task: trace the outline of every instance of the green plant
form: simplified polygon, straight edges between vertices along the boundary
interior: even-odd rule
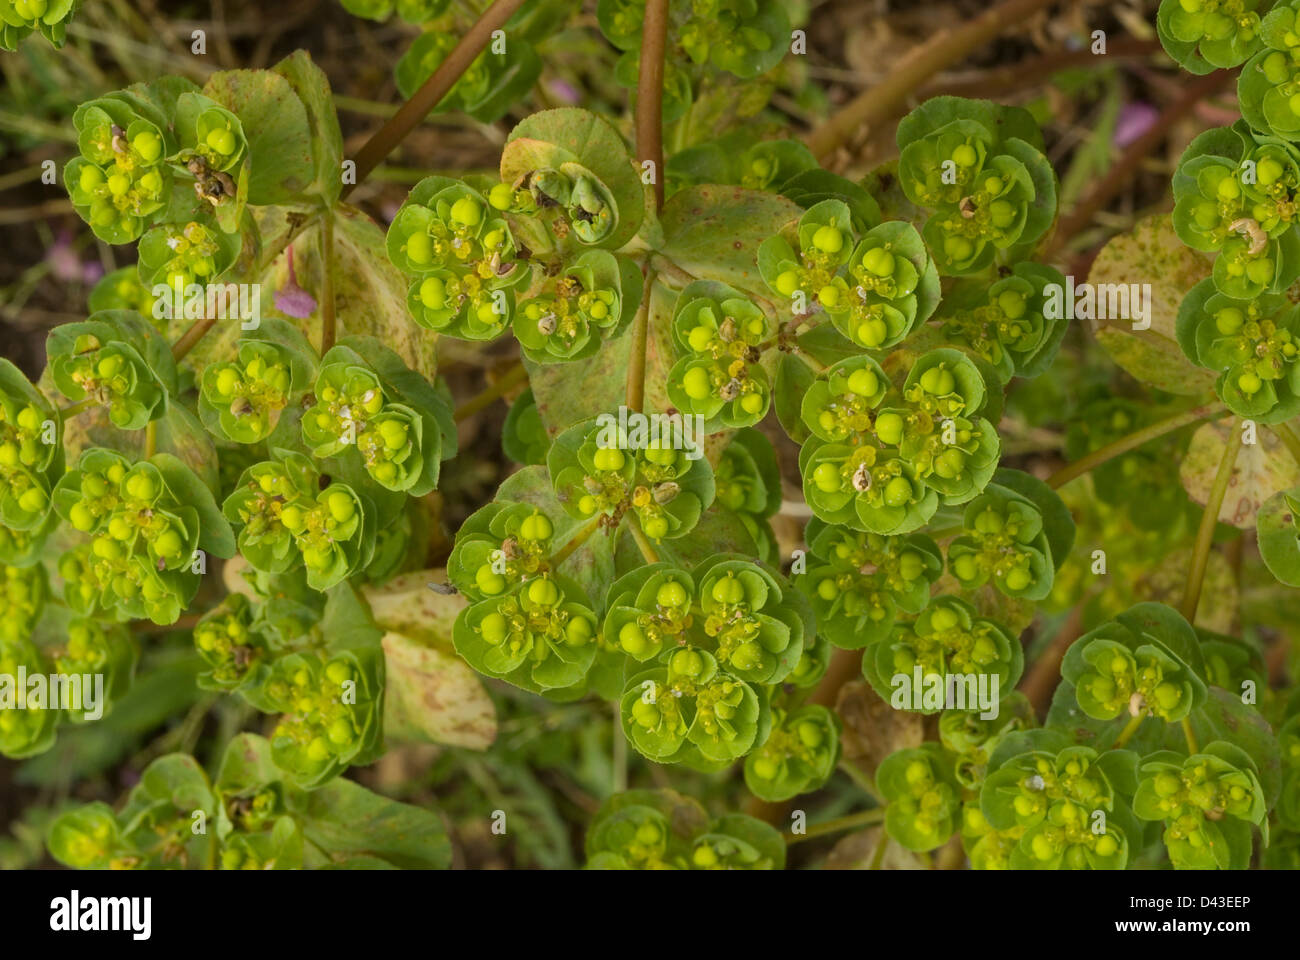
[[[39,382],[0,362],[0,674],[103,675],[107,711],[169,668],[160,650],[188,658],[179,712],[237,703],[205,769],[189,721],[117,809],[101,801],[59,812],[46,833],[50,854],[73,868],[448,867],[451,842],[437,812],[383,796],[346,777],[402,743],[488,744],[448,689],[506,725],[550,702],[549,728],[510,743],[544,770],[599,753],[602,782],[584,827],[586,866],[596,869],[783,869],[789,843],[876,821],[875,866],[889,844],[977,868],[1249,867],[1297,833],[1297,700],[1271,683],[1253,624],[1242,637],[1202,585],[1237,580],[1214,544],[1257,522],[1262,561],[1283,585],[1300,586],[1300,470],[1290,463],[1251,488],[1261,502],[1234,514],[1223,502],[1248,430],[1267,427],[1271,456],[1300,458],[1296,309],[1300,121],[1287,120],[1295,6],[1164,0],[1156,26],[1170,53],[1190,70],[1241,66],[1243,121],[1196,137],[1173,175],[1174,211],[1143,250],[1177,248],[1179,310],[1145,339],[1111,323],[1095,339],[1161,401],[1117,397],[1068,333],[1057,244],[1058,180],[1030,111],[952,95],[927,98],[896,125],[898,160],[855,183],[822,167],[823,151],[744,129],[790,72],[791,6],[766,0],[601,0],[594,15],[620,85],[634,88],[632,150],[621,118],[571,106],[530,111],[505,135],[495,170],[417,178],[385,230],[346,199],[427,113],[457,111],[490,125],[527,100],[575,3],[499,1],[470,23],[472,3],[343,0],[351,14],[422,25],[395,76],[410,101],[349,161],[326,75],[302,51],[263,71],[215,71],[202,86],[173,75],[90,99],[75,110],[64,183],[75,211],[105,244],[137,244],[139,265],[101,280],[85,318],[52,329]],[[454,522],[443,498],[461,482],[477,491],[457,423],[510,396],[500,449],[519,466]],[[100,716],[85,702],[0,711],[0,753],[30,761]],[[547,792],[518,768],[448,752],[430,779],[463,762],[494,815]],[[919,737],[889,739],[869,771],[850,751],[852,697],[898,712]],[[453,344],[510,358],[482,394],[456,402],[446,375]],[[753,795],[747,813],[709,808],[675,789],[627,789],[629,765],[689,782]],[[74,4],[0,2],[8,46],[35,16],[53,42]],[[1025,435],[1062,421],[1068,463],[1050,476],[1022,452]],[[843,769],[853,813],[802,829],[801,814]],[[1066,367],[1081,397],[1052,421],[1053,375]],[[1233,413],[1227,435],[1206,423],[1186,451],[1174,431]],[[1178,610],[1154,571],[1187,571]],[[554,746],[573,716],[589,731]]]

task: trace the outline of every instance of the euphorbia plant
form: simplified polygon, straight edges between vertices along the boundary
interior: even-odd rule
[[[84,317],[49,333],[46,374],[35,383],[0,363],[0,671],[103,675],[110,706],[140,696],[172,636],[192,645],[187,683],[234,704],[210,770],[185,749],[153,759],[119,809],[102,801],[60,813],[47,830],[50,854],[71,867],[448,866],[451,846],[437,811],[385,799],[349,779],[394,746],[413,741],[486,749],[500,711],[510,750],[531,751],[528,717],[602,719],[583,736],[584,770],[613,755],[585,828],[587,866],[602,869],[781,869],[823,789],[869,807],[820,831],[879,821],[874,864],[888,844],[974,868],[1246,867],[1275,830],[1296,831],[1294,705],[1268,689],[1256,640],[1197,613],[1240,434],[1225,439],[1194,541],[1185,501],[1168,502],[1168,472],[1184,452],[1139,447],[1225,410],[1274,427],[1287,456],[1300,453],[1287,421],[1300,411],[1297,311],[1286,294],[1300,269],[1294,206],[1300,163],[1281,93],[1294,63],[1293,8],[1165,0],[1157,27],[1172,54],[1191,69],[1242,65],[1243,121],[1193,140],[1174,177],[1172,227],[1200,269],[1162,335],[1191,361],[1150,382],[1204,401],[1159,419],[1134,399],[1085,396],[1062,444],[1076,462],[1050,475],[1016,451],[1048,419],[1035,399],[1073,359],[1053,238],[1059,186],[1037,121],[1022,108],[951,96],[928,98],[896,125],[898,161],[856,182],[822,168],[826,151],[714,121],[720,97],[769,97],[790,46],[790,6],[769,0],[601,0],[593,25],[618,52],[613,78],[637,89],[632,147],[618,118],[572,106],[530,112],[504,134],[491,171],[419,176],[383,227],[346,199],[431,109],[494,123],[519,105],[542,73],[536,43],[570,21],[571,4],[499,0],[466,32],[463,3],[343,0],[350,13],[423,27],[396,67],[397,87],[413,100],[347,161],[327,77],[301,52],[264,71],[215,71],[202,87],[173,75],[90,99],[72,117],[64,182],[73,208],[103,243],[138,246],[138,267],[106,276]],[[1104,589],[1085,579],[1126,560],[1112,536],[1145,549],[1144,533],[1188,547],[1182,604],[1144,576]],[[96,717],[82,703],[0,715],[0,753],[33,758]],[[1279,490],[1259,514],[1261,557],[1284,585],[1300,585],[1300,494]],[[916,724],[867,771],[847,747],[855,696]],[[519,466],[490,490],[468,464],[485,437],[456,424],[508,396],[501,448]],[[75,4],[0,2],[7,46],[37,26],[58,44]],[[509,358],[479,396],[455,398],[445,375],[452,358]],[[445,504],[468,489],[484,493],[458,523]],[[470,779],[493,795],[502,784],[475,758]],[[1058,644],[1037,643],[1054,614],[1069,610]],[[210,840],[186,831],[195,811],[212,821]],[[276,288],[248,313],[240,289]]]

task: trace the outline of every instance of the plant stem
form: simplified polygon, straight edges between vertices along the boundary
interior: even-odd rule
[[[1121,732],[1112,746],[1113,749],[1119,749],[1124,747],[1136,732],[1145,718],[1146,713],[1140,713],[1135,716],[1131,717]]]
[[[502,27],[526,0],[496,0],[470,28],[451,52],[422,86],[362,147],[355,157],[356,171],[355,183],[343,186],[343,200],[368,176],[441,101],[489,43],[493,32]]]
[[[217,317],[198,319],[181,337],[172,347],[173,360],[178,361],[188,354],[191,350],[206,334],[216,323]]]
[[[156,453],[157,441],[157,420],[152,420],[147,423],[145,430],[145,442],[144,459],[149,459]]]
[[[790,834],[786,836],[787,844],[794,844],[848,829],[880,823],[884,819],[885,807],[877,807],[865,811],[840,817],[809,827],[804,834]]]
[[[552,569],[558,568],[568,557],[586,542],[599,526],[601,516],[594,517],[575,534],[568,543],[550,558],[549,564]]]
[[[93,397],[88,396],[81,400],[59,411],[61,419],[65,422],[96,405],[96,402]]]
[[[638,165],[643,171],[648,160],[652,165],[657,212],[662,207],[664,200],[664,172],[662,140],[662,101],[669,0],[647,0],[644,20],[635,112],[636,146]]]
[[[940,31],[915,48],[878,83],[851,100],[807,137],[806,144],[819,159],[823,159],[851,137],[864,135],[889,118],[916,88],[949,65],[960,60],[976,48],[988,43],[1009,27],[1024,22],[1032,13],[1048,5],[1049,0],[1004,0],[973,20],[956,29]]]
[[[1221,401],[1191,409],[1152,424],[1098,449],[1057,471],[1046,482],[1051,488],[1057,489],[1102,464],[1181,427],[1207,419],[1216,419],[1228,411]]]
[[[1286,447],[1295,461],[1300,465],[1300,438],[1284,422],[1268,425],[1267,429],[1275,435]]]
[[[1181,610],[1186,620],[1194,625],[1205,573],[1207,567],[1214,531],[1241,444],[1241,432],[1238,426],[1238,421],[1235,417],[1229,429],[1229,436],[1207,500],[1198,530],[1181,606]]]
[[[1191,725],[1189,717],[1184,717],[1181,722],[1181,725],[1190,754],[1200,753],[1196,737]]]
[[[320,352],[322,356],[335,345],[337,328],[335,294],[334,217],[331,211],[325,216],[322,226],[323,285],[321,301],[322,313],[322,332]]]
[[[647,357],[649,305],[654,276],[653,270],[647,268],[641,303],[634,318],[631,333],[632,338],[628,366],[627,383],[625,393],[625,404],[631,412],[642,412],[644,405],[644,395]]]
[[[877,844],[868,868],[870,870],[880,870],[890,842],[890,837],[886,831],[882,830],[879,833]]]
[[[614,702],[612,706],[613,724],[612,788],[614,793],[620,793],[626,791],[628,782],[627,753],[627,741],[621,725],[621,709],[618,702]]]
[[[639,549],[647,563],[653,564],[659,562],[659,557],[642,529],[639,521],[634,514],[627,514],[628,522],[628,527]]]
[[[528,377],[527,371],[522,362],[518,362],[482,391],[455,409],[454,419],[458,422],[484,409],[514,387],[527,381]]]

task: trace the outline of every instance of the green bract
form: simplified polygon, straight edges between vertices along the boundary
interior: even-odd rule
[[[748,752],[756,742],[760,729],[768,720],[766,706],[752,686],[720,670],[716,657],[704,650],[686,649],[668,653],[666,665],[630,674],[620,705],[623,731],[639,753],[661,763],[681,763],[700,770],[720,770]]]
[[[580,359],[597,353],[604,341],[619,336],[631,320],[639,303],[642,282],[635,265],[604,250],[589,250],[578,256],[564,273],[552,281],[545,281],[537,294],[521,302],[514,313],[513,330],[525,356],[539,364]]]
[[[291,398],[301,397],[313,384],[317,361],[314,352],[297,330],[278,318],[267,318],[260,323],[258,330],[238,341],[234,361],[211,363],[203,369],[198,413],[210,432],[239,443],[251,444],[266,439],[274,429]]]
[[[979,494],[996,468],[1000,445],[992,424],[975,414],[985,406],[986,390],[982,376],[972,361],[957,350],[939,349],[918,358],[894,401],[887,399],[890,385],[881,368],[867,358],[849,358],[834,365],[803,395],[802,418],[815,437],[803,446],[799,457],[806,499],[819,519],[881,534],[905,534],[926,523],[942,503],[961,504]]]
[[[685,187],[700,183],[713,184],[736,184],[748,188],[786,194],[784,185],[801,173],[820,169],[814,156],[801,142],[787,139],[767,140],[754,144],[750,130],[737,130],[717,139],[676,152],[666,160],[667,179],[666,192],[670,195]]]
[[[1009,734],[1034,727],[1036,721],[1031,704],[1021,692],[1013,691],[1003,697],[996,717],[985,717],[973,711],[945,710],[939,721],[939,736],[944,747],[956,756],[954,773],[963,787],[976,787],[982,783],[987,773],[987,766],[994,752]]]
[[[66,165],[63,178],[75,208],[100,238],[110,243],[129,243],[139,238],[148,225],[165,214],[174,175],[168,161],[178,147],[158,104],[133,88],[82,104],[73,115],[80,155]]]
[[[1208,73],[1217,68],[1234,67],[1242,63],[1260,48],[1262,27],[1260,14],[1261,0],[1163,0],[1158,8],[1156,24],[1159,37],[1166,51],[1186,69],[1194,73]]]
[[[770,440],[755,428],[746,428],[737,431],[722,453],[714,472],[717,504],[736,513],[759,547],[759,558],[769,563],[775,561],[776,541],[768,518],[777,513],[781,505],[781,482],[775,452]]]
[[[164,285],[169,288],[169,295],[174,297],[177,290],[187,295],[192,285],[204,285],[215,281],[225,273],[236,260],[240,249],[238,234],[226,234],[215,228],[195,221],[184,224],[165,224],[150,229],[139,242],[140,260],[139,269],[142,282],[151,290]]]
[[[508,112],[512,104],[535,84],[542,68],[542,63],[527,40],[512,30],[509,52],[486,50],[478,55],[436,107],[435,112],[460,110],[485,123],[495,122]],[[399,91],[407,100],[431,76],[456,45],[457,34],[440,29],[434,29],[420,34],[397,63],[395,77]],[[446,0],[405,0],[397,5],[399,16],[418,23],[437,15],[446,5]]]
[[[341,0],[343,7],[354,15],[378,21],[386,20],[395,10],[400,18],[413,23],[418,23],[434,18],[444,11],[448,5],[448,0]]]
[[[954,775],[951,762],[937,743],[928,743],[918,747],[895,751],[882,761],[876,773],[877,792],[888,805],[885,812],[885,827],[891,837],[909,850],[928,851],[943,845],[956,829],[960,790]]]
[[[314,787],[334,777],[349,765],[369,762],[381,744],[383,658],[370,651],[340,653],[328,658],[315,654],[289,654],[274,662],[264,690],[270,706],[284,714],[271,737],[271,754],[274,762],[301,786]]]
[[[1300,274],[1300,236],[1295,229],[1294,196],[1300,184],[1294,148],[1280,140],[1255,133],[1242,121],[1230,128],[1209,131],[1196,138],[1182,155],[1172,184],[1176,203],[1172,221],[1180,239],[1194,249],[1219,253],[1213,268],[1213,285],[1223,294],[1243,301],[1267,293],[1282,293]]]
[[[44,566],[38,565],[26,567],[3,566],[0,570],[4,577],[0,584],[0,602],[4,605],[0,611],[0,641],[19,642],[29,640],[34,628],[43,611],[49,590]]]
[[[922,534],[889,537],[827,525],[813,518],[805,534],[809,547],[806,572],[798,576],[795,582],[812,601],[821,633],[839,648],[856,650],[886,637],[894,627],[899,613],[919,614],[930,601],[930,588],[943,572],[942,555],[933,540]]]
[[[63,554],[58,565],[68,607],[85,616],[108,612],[122,620],[146,616],[157,623],[173,623],[193,598],[210,554],[223,558],[234,554],[234,539],[209,490],[190,468],[170,454],[158,454],[148,460],[134,463],[113,451],[92,447],[60,480],[53,493],[54,506],[60,517],[91,540]]]
[[[267,644],[258,627],[253,624],[253,611],[246,597],[233,593],[223,605],[203,617],[193,631],[194,646],[209,668],[200,678],[200,684],[219,690],[235,689],[260,668],[268,653]]]
[[[1266,813],[1264,794],[1251,759],[1239,748],[1223,741],[1216,741],[1186,758],[1170,751],[1159,751],[1146,758],[1141,767],[1141,777],[1133,802],[1133,811],[1141,820],[1164,821],[1163,840],[1175,869],[1228,869],[1249,861],[1251,846],[1250,824],[1260,824]]]
[[[1238,79],[1238,95],[1243,117],[1254,129],[1270,132],[1287,140],[1295,140],[1300,133],[1300,101],[1295,100],[1297,76],[1300,72],[1300,45],[1295,29],[1297,7],[1294,2],[1281,2],[1268,12],[1249,52],[1254,54],[1242,70]],[[1253,11],[1245,19],[1258,21],[1258,14]]]
[[[106,869],[118,865],[115,858],[120,840],[117,824],[111,807],[103,803],[93,803],[63,814],[52,823],[49,833],[48,844],[52,857],[74,869]]]
[[[568,514],[582,520],[602,515],[620,518],[631,509],[646,535],[654,541],[682,537],[692,530],[714,498],[715,488],[709,463],[701,454],[703,437],[688,417],[660,415],[622,425],[614,414],[604,414],[594,420],[582,421],[557,436],[546,459],[556,496]]]
[[[897,709],[933,714],[944,708],[979,712],[984,709],[979,697],[989,695],[995,703],[1018,683],[1023,667],[1023,653],[1017,640],[993,620],[977,617],[975,608],[953,596],[936,597],[912,623],[897,624],[888,636],[873,641],[863,654],[863,673],[879,695]]]
[[[597,620],[581,587],[560,575],[546,574],[520,585],[500,596],[493,596],[469,606],[456,619],[453,635],[456,650],[478,671],[534,692],[554,691],[557,695],[574,688],[578,694],[596,656]]]
[[[670,43],[681,49],[694,64],[709,66],[745,79],[752,79],[770,70],[781,60],[790,42],[790,22],[785,7],[774,0],[696,0],[690,3],[674,3]],[[601,30],[616,47],[629,51],[623,58],[635,65],[645,13],[645,0],[599,0],[597,16]]]
[[[305,564],[308,584],[315,590],[326,590],[365,568],[374,556],[376,534],[373,505],[349,485],[338,481],[322,484],[320,475],[305,456],[286,452],[282,457],[253,465],[243,472],[233,493],[225,501],[222,508],[225,517],[238,528],[238,550],[254,568],[270,573],[283,573]]]
[[[981,495],[966,505],[963,516],[963,533],[948,546],[948,569],[966,590],[973,590],[991,581],[997,589],[1008,596],[1040,601],[1050,594],[1053,584],[1054,566],[1051,548],[1043,526],[1043,517],[1037,506],[1026,497],[997,484],[990,484]]]
[[[446,439],[453,437],[446,403],[425,380],[405,367],[400,358],[371,338],[353,337],[340,342],[323,356],[312,394],[315,402],[302,417],[302,438],[315,457],[351,456],[354,449],[370,477],[386,489],[420,496],[436,488]]]
[[[0,360],[0,518],[12,542],[0,545],[0,561],[17,562],[39,545],[48,529],[42,529],[50,511],[51,485],[63,468],[62,420],[42,393],[30,383],[9,360]]]
[[[771,397],[767,372],[758,363],[761,352],[774,333],[774,326],[763,310],[737,291],[724,285],[694,282],[679,295],[672,322],[673,339],[680,356],[668,374],[668,397],[682,413],[704,417],[706,431],[751,426],[766,416]]]
[[[82,707],[71,705],[66,708],[66,716],[73,724],[94,721],[108,713],[114,701],[122,696],[130,686],[139,654],[137,643],[123,625],[107,625],[90,619],[76,619],[68,625],[65,643],[49,652],[56,673],[80,679],[82,687]],[[87,699],[101,676],[103,701],[88,709]]]
[[[814,636],[812,615],[807,602],[776,575],[754,562],[719,554],[697,565],[691,572],[665,564],[653,564],[636,569],[616,581],[610,589],[603,633],[608,643],[617,645],[636,662],[663,660],[679,673],[695,676],[688,667],[704,669],[699,650],[713,657],[726,671],[749,683],[777,683],[790,674],[800,659],[806,638]]]
[[[20,636],[10,637],[7,628],[4,636],[0,637],[0,755],[15,759],[33,756],[50,748],[55,740],[59,711],[51,705],[48,679],[51,672],[48,660],[28,638]],[[20,677],[36,680],[24,686],[19,685]],[[11,589],[13,584],[6,571],[6,590]],[[13,602],[10,598],[5,605],[12,608]]]
[[[969,280],[960,281],[946,298],[937,315],[943,324],[943,333],[954,342],[967,347],[989,362],[1005,385],[1013,376],[1036,377],[1050,367],[1068,326],[1062,318],[1045,316],[1051,286],[1064,291],[1066,279],[1054,268],[1027,262],[1015,264],[1012,274],[991,285]]]
[[[16,50],[19,43],[34,31],[38,31],[57,48],[63,47],[66,41],[66,31],[68,23],[81,6],[83,0],[0,0],[0,50],[11,51]]]
[[[738,814],[728,814],[711,821],[698,802],[668,790],[633,790],[614,795],[602,807],[588,828],[585,845],[588,869],[761,869],[783,869],[785,862],[785,841],[777,830],[762,821]]]
[[[442,176],[423,179],[411,192],[389,228],[387,238],[388,256],[400,270],[415,277],[407,301],[412,315],[424,327],[464,339],[483,340],[495,338],[509,325],[514,308],[513,287],[530,276],[530,268],[521,258],[510,228],[480,193],[466,185]]]
[[[1300,366],[1295,362],[1300,351],[1300,309],[1283,295],[1266,295],[1239,301],[1216,291],[1213,280],[1204,280],[1191,290],[1181,303],[1178,320],[1179,338],[1190,358],[1201,365],[1221,372],[1215,387],[1221,398],[1233,413],[1270,422],[1285,420],[1300,412]]]
[[[128,310],[135,311],[150,320],[160,333],[166,333],[166,319],[161,310],[156,310],[156,300],[151,289],[145,287],[140,278],[137,265],[132,265],[109,272],[95,285],[88,297],[88,312]]]
[[[744,771],[746,785],[757,797],[770,802],[779,802],[819,788],[832,775],[839,756],[839,721],[835,714],[820,705],[803,706],[787,715],[784,711],[773,710],[772,729],[765,743],[747,756]]]
[[[811,206],[799,220],[792,236],[780,235],[762,242],[757,259],[764,282],[779,296],[790,299],[795,315],[811,314],[814,301],[829,316],[837,330],[861,347],[872,350],[888,348],[900,343],[918,323],[924,322],[934,311],[940,299],[939,276],[919,234],[912,225],[900,222],[870,223],[860,238],[855,236],[852,211],[842,200],[825,200]],[[790,241],[797,240],[798,253]]]
[[[1018,827],[1024,830],[1008,860],[1012,869],[1124,869],[1130,854],[1130,838],[1112,822],[1116,805],[1114,787],[1099,761],[1097,752],[1087,747],[1068,747],[1056,753],[1030,750],[1008,759],[987,776],[980,793],[980,809],[986,821],[993,829],[1004,830]]]
[[[921,230],[940,270],[949,276],[976,273],[991,265],[999,252],[1029,247],[1045,233],[1056,215],[1055,173],[1040,151],[1041,137],[1031,119],[1018,110],[952,97],[937,97],[928,101],[899,123],[898,144],[901,151],[898,174],[904,193],[913,204],[934,211]]]
[[[72,400],[108,405],[111,422],[122,430],[136,430],[165,413],[168,395],[176,389],[176,373],[169,349],[156,330],[137,313],[126,311],[108,311],[92,315],[86,322],[64,324],[54,329],[47,338],[46,351],[54,383],[65,396]]]
[[[1176,612],[1159,604],[1145,603],[1137,606],[1072,643],[1060,667],[1064,678],[1074,685],[1078,706],[1089,716],[1099,720],[1112,720],[1122,715],[1134,719],[1149,715],[1168,723],[1180,721],[1205,700],[1207,687],[1198,673],[1202,663],[1198,640],[1188,624]]]
[[[475,601],[503,595],[549,569],[551,552],[558,544],[551,543],[555,528],[550,518],[536,508],[523,504],[493,502],[475,512],[458,530],[455,545],[447,564],[448,577],[460,592]]]

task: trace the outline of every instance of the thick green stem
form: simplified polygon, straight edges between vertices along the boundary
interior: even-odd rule
[[[630,412],[643,412],[648,340],[649,304],[654,277],[653,270],[647,269],[641,303],[633,321],[631,333],[632,337],[625,394],[625,404]]]
[[[1211,404],[1203,405],[1154,423],[1092,452],[1054,473],[1046,482],[1053,489],[1059,488],[1106,462],[1182,427],[1204,420],[1218,418],[1227,412],[1223,403],[1218,402]]]
[[[659,562],[659,557],[642,529],[639,521],[634,514],[630,513],[627,516],[627,526],[646,562],[651,564]]]
[[[1188,622],[1194,624],[1214,533],[1220,511],[1232,474],[1235,461],[1241,445],[1241,433],[1235,417],[1229,429],[1229,436],[1207,500],[1198,530],[1181,606],[1181,611]]]
[[[890,842],[890,837],[886,831],[881,830],[878,837],[877,844],[868,868],[870,870],[880,870]]]
[[[1146,715],[1144,712],[1131,717],[1117,738],[1113,745],[1113,749],[1119,749],[1124,747],[1136,732],[1140,726]]]
[[[59,411],[61,419],[65,423],[78,415],[96,405],[96,401],[92,396],[88,396],[81,400]]]
[[[1199,753],[1199,749],[1196,737],[1191,725],[1189,717],[1184,717],[1181,722],[1182,728],[1187,746],[1190,754],[1195,754]]]

